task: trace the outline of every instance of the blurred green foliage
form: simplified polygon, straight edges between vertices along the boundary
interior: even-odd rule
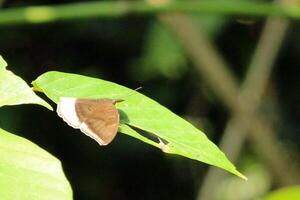
[[[278,190],[272,192],[265,197],[264,196],[263,200],[296,200],[300,199],[300,187],[299,185],[297,186],[293,186],[282,188]]]
[[[187,61],[182,48],[175,37],[167,28],[158,22],[154,22],[149,28],[146,39],[144,47],[144,53],[139,60],[135,63],[131,70],[132,70],[133,78],[148,81],[154,78],[158,78],[158,77],[170,79],[177,79],[183,76],[187,69]]]

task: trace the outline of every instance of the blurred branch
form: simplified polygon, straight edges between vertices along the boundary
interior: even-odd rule
[[[266,85],[270,75],[272,67],[288,26],[289,22],[281,19],[269,19],[267,22],[253,57],[246,77],[241,89],[238,100],[239,107],[244,109],[244,112],[235,112],[226,129],[221,140],[220,148],[229,154],[231,159],[235,162],[237,159],[248,132],[250,131],[250,136],[256,148],[262,157],[276,176],[277,180],[275,181],[280,185],[285,185],[297,183],[300,177],[296,167],[285,164],[288,163],[292,163],[290,158],[286,156],[289,154],[279,143],[274,135],[275,131],[269,126],[265,120],[259,119],[260,121],[255,120],[255,113],[260,104],[264,89]],[[198,199],[211,199],[212,186],[216,186],[225,175],[223,172],[210,168],[203,185],[199,194]],[[285,173],[289,170],[288,177]],[[233,148],[232,142],[235,144]]]
[[[269,19],[267,22],[255,52],[246,77],[243,84],[242,83],[241,91],[238,96],[237,106],[239,106],[238,112],[234,112],[226,128],[220,143],[220,148],[227,153],[233,162],[237,160],[247,135],[249,133],[254,145],[259,153],[276,175],[278,184],[285,185],[295,182],[295,177],[300,176],[291,169],[289,177],[285,175],[285,171],[289,168],[284,162],[287,153],[276,140],[274,136],[275,131],[271,128],[266,126],[267,122],[261,119],[257,119],[256,112],[260,104],[264,89],[266,85],[270,75],[274,60],[281,45],[281,42],[287,29],[288,21],[280,20]],[[220,171],[210,168],[200,192],[199,199],[211,199],[211,185],[215,186],[226,174]]]
[[[184,15],[176,14],[170,14],[166,15],[160,15],[159,17],[163,22],[174,30],[181,41],[189,56],[194,63],[198,72],[204,75],[208,75],[204,81],[207,81],[216,93],[216,94],[221,100],[230,110],[234,110],[236,106],[236,97],[238,89],[238,83],[234,76],[229,69],[229,67],[225,67],[225,61],[219,55],[211,44],[212,43],[207,42],[207,38],[203,35],[201,31],[195,31],[192,23]],[[201,29],[198,26],[197,30]]]
[[[297,182],[298,172],[290,167],[291,160],[287,157],[287,153],[277,141],[273,134],[275,131],[265,125],[268,123],[256,116],[256,111],[259,105],[262,94],[269,77],[274,60],[280,46],[285,31],[288,23],[280,20],[268,22],[265,29],[253,58],[245,81],[240,92],[238,90],[237,82],[232,74],[228,72],[228,68],[209,43],[200,32],[195,31],[187,18],[181,15],[166,15],[160,17],[163,21],[174,29],[178,35],[187,51],[190,55],[200,73],[205,75],[205,80],[208,81],[219,96],[230,109],[233,113],[233,117],[230,121],[222,140],[221,148],[234,160],[236,160],[249,130],[251,134],[251,138],[259,153],[274,172],[279,183],[283,185]],[[212,168],[204,182],[204,186],[199,199],[211,199],[207,196],[212,195],[212,191],[216,184],[220,182],[222,172],[218,172]],[[223,94],[229,93],[233,96],[225,95]],[[217,76],[219,73],[224,75]]]
[[[269,3],[246,1],[216,1],[204,0],[202,1],[172,1],[162,4],[154,4],[144,1],[102,1],[100,2],[96,1],[76,3],[71,3],[63,5],[51,6],[52,5],[38,6],[31,6],[20,8],[12,8],[2,9],[0,13],[0,25],[9,25],[31,23],[44,23],[62,20],[69,20],[100,17],[118,17],[130,14],[151,14],[176,12],[197,13],[228,15],[241,15],[258,17],[259,16],[276,16],[287,17],[296,19],[300,19],[300,6],[292,5],[282,5]]]
[[[198,26],[196,31],[190,20],[185,15],[179,14],[170,14],[166,15],[160,15],[159,17],[161,21],[174,30],[188,54],[190,58],[193,62],[196,70],[198,71],[200,75],[205,75],[205,81],[207,81],[220,99],[220,102],[224,103],[228,109],[232,112],[237,110],[236,102],[238,94],[238,82],[235,78],[235,76],[231,73],[230,68],[216,50],[215,48],[208,40],[202,32]]]

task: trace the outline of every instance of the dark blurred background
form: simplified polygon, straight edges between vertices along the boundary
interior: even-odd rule
[[[140,92],[147,95],[186,119],[205,132],[211,140],[217,144],[222,143],[222,136],[233,114],[232,109],[228,107],[218,93],[207,79],[208,75],[199,69],[199,63],[191,53],[182,36],[176,33],[178,26],[172,24],[172,17],[155,16],[151,15],[143,16],[128,16],[117,18],[101,18],[58,22],[36,25],[25,25],[0,26],[0,53],[9,65],[9,69],[24,79],[29,83],[43,73],[52,70],[81,74],[112,81],[133,89],[142,86]],[[119,133],[115,140],[109,146],[101,147],[94,141],[64,123],[55,113],[35,105],[22,105],[0,108],[1,127],[11,132],[16,133],[34,142],[54,155],[62,161],[65,173],[72,186],[75,199],[201,199],[209,175],[208,165],[177,156],[165,154],[159,150],[142,142]],[[300,81],[299,77],[300,55],[300,27],[298,21],[291,21],[277,53],[273,60],[272,68],[263,91],[261,103],[254,112],[261,116],[258,121],[262,119],[268,122],[277,145],[286,151],[284,155],[293,163],[288,163],[289,167],[298,165],[300,141]],[[194,15],[186,18],[192,25],[197,34],[204,35],[204,40],[210,44],[226,62],[239,84],[243,82],[247,74],[248,67],[263,31],[266,23],[265,19],[234,17]],[[242,147],[234,161],[239,170],[248,175],[249,181],[245,182],[236,177],[225,172],[210,191],[211,195],[210,199],[252,199],[260,196],[272,189],[299,182],[296,177],[284,182],[277,171],[272,169],[274,161],[284,164],[284,160],[268,159],[254,140],[243,139]],[[65,3],[70,1],[12,1],[3,1],[3,7]],[[262,139],[261,143],[273,146],[273,142]],[[287,170],[281,172],[283,177],[291,176]],[[231,140],[232,148],[239,141]],[[246,102],[241,107],[249,107]],[[295,173],[300,170],[296,166]],[[50,102],[45,96],[41,95],[45,99]],[[178,20],[177,23],[185,23]]]

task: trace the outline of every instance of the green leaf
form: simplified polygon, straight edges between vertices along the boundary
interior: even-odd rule
[[[30,104],[38,104],[43,106],[51,110],[52,110],[52,107],[46,102],[35,94],[31,89],[26,83],[26,82],[19,77],[14,74],[10,71],[6,69],[7,64],[4,59],[0,56],[0,107],[6,105]]]
[[[95,98],[125,99],[125,101],[116,104],[120,114],[120,118],[121,124],[120,131],[148,143],[161,148],[166,152],[180,155],[216,166],[224,169],[243,178],[245,178],[242,174],[238,172],[234,166],[218,148],[218,147],[209,140],[206,135],[189,123],[158,103],[144,95],[120,85],[99,79],[73,74],[58,72],[47,72],[36,79],[33,84],[36,89],[42,91],[52,100],[57,103],[60,97]],[[138,134],[131,126],[147,132],[156,137],[164,140],[168,142],[167,144],[153,142],[145,136]]]
[[[25,139],[0,129],[0,195],[1,199],[10,200],[68,200],[72,199],[72,189],[63,172],[60,161],[33,143]]]
[[[300,185],[295,185],[297,186],[293,186],[282,188],[278,190],[274,191],[269,194],[264,198],[261,200],[299,200],[300,198]]]

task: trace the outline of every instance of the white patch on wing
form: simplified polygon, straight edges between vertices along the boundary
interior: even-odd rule
[[[80,122],[78,115],[77,116],[75,107],[76,99],[76,98],[65,97],[61,97],[60,100],[57,105],[57,114],[70,126],[76,129],[80,129],[81,133],[82,132],[96,141],[101,145],[108,145],[102,139],[91,130],[88,127],[86,123],[82,122]]]
[[[62,97],[61,96],[60,100],[57,105],[57,112],[60,117],[69,125],[73,127],[74,128],[79,128],[81,124],[78,117],[76,113],[75,106],[76,98]]]
[[[83,122],[80,126],[80,130],[88,136],[95,140],[101,145],[107,145],[107,143],[106,143],[92,131],[90,130],[86,124],[86,123]]]

